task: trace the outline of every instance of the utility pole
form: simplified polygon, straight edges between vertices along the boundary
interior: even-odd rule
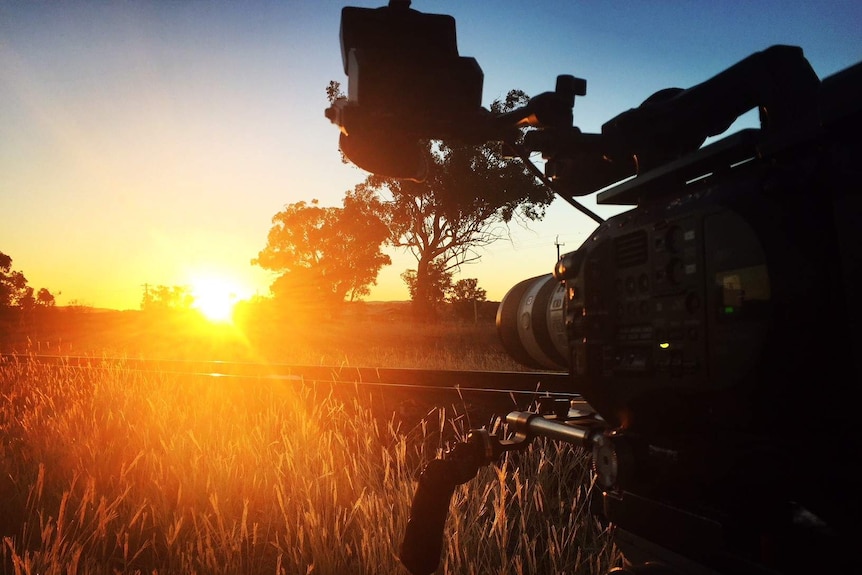
[[[557,261],[560,261],[561,254],[560,253],[560,247],[565,245],[564,243],[560,243],[559,240],[559,235],[557,235],[555,240],[555,244],[557,252]]]
[[[149,283],[145,283],[140,286],[144,288],[144,296],[142,304],[142,307],[147,308],[150,302],[149,289]]]

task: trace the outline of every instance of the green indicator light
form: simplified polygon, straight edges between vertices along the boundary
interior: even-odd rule
[[[661,349],[667,349],[670,347],[670,343],[666,342],[663,342],[658,344]]]
[[[735,309],[733,306],[726,306],[724,309],[724,313],[726,314],[730,314],[734,313]]]

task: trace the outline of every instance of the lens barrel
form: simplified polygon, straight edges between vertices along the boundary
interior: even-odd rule
[[[566,359],[568,346],[566,337],[564,319],[564,302],[565,288],[563,283],[555,279],[551,273],[521,281],[508,291],[498,307],[496,322],[498,334],[507,353],[514,359],[525,366],[537,369],[564,370],[568,368]]]

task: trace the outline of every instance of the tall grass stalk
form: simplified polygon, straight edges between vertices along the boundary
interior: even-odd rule
[[[25,362],[0,365],[0,522],[2,573],[18,575],[148,573],[265,574],[335,574],[406,573],[396,558],[420,466],[437,453],[417,430],[402,430],[395,420],[381,423],[362,402],[361,395],[267,380],[241,382],[222,378],[182,378],[174,374],[146,374],[125,368],[122,362],[106,360],[105,369],[88,371],[68,366],[42,366]],[[447,530],[447,543],[440,573],[589,573],[606,571],[616,558],[597,526],[585,515],[588,480],[581,456],[548,443],[488,469],[456,494]]]

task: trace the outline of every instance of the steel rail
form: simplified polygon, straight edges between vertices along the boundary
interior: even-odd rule
[[[224,361],[177,360],[26,354],[0,354],[0,365],[12,363],[31,363],[88,369],[121,369],[152,373],[167,373],[180,375],[225,378],[283,380],[305,383],[332,383],[413,389],[447,391],[487,394],[526,394],[538,396],[576,398],[580,396],[571,389],[571,382],[567,374],[562,372],[533,372],[458,370],[439,370],[408,368],[387,368],[340,366],[324,366]]]

